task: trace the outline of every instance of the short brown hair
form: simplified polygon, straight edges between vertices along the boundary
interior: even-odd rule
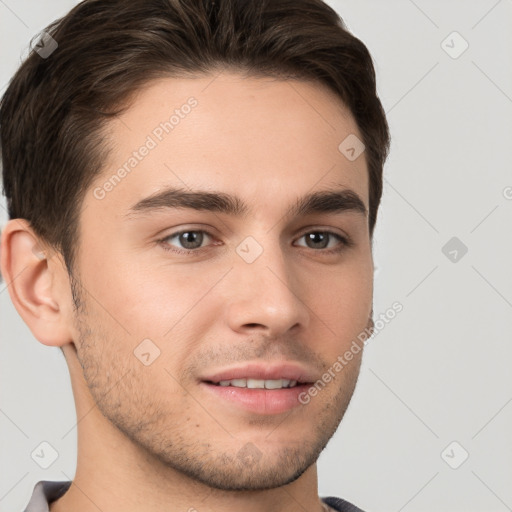
[[[0,136],[3,170],[3,187],[7,200],[9,218],[27,218],[38,237],[62,254],[70,276],[73,268],[75,249],[79,242],[79,212],[85,194],[94,179],[102,170],[108,147],[100,132],[110,118],[120,113],[133,93],[151,79],[162,77],[195,77],[225,67],[254,76],[315,80],[330,87],[349,108],[363,136],[369,173],[369,229],[372,236],[382,192],[382,173],[390,142],[389,131],[383,108],[376,92],[375,72],[371,57],[365,45],[348,31],[339,15],[321,0],[84,0],[61,19],[44,29],[58,44],[51,55],[42,55],[34,49],[16,72],[0,104]]]

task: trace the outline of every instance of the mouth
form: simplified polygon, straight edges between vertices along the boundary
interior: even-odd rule
[[[287,379],[264,379],[240,378],[215,382],[210,380],[200,381],[200,388],[208,395],[208,403],[216,403],[220,406],[226,408],[230,411],[249,413],[268,416],[281,414],[305,405],[304,396],[313,383]]]
[[[272,390],[289,388],[293,388],[312,383],[300,382],[296,380],[286,379],[282,378],[278,379],[266,379],[244,378],[238,378],[236,379],[221,380],[216,382],[212,381],[203,381],[208,384],[223,387],[231,387],[253,389],[261,389]]]
[[[209,375],[203,375],[200,379],[200,388],[208,395],[208,399],[218,403],[220,407],[263,415],[276,415],[304,405],[300,398],[315,381],[316,373],[301,364],[291,361],[253,361],[234,367],[228,367],[217,371]]]

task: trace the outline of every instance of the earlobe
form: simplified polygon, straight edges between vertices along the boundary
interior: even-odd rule
[[[62,281],[61,276],[57,275],[59,267],[54,260],[50,266],[51,254],[45,251],[26,219],[12,219],[7,223],[2,231],[0,251],[1,261],[1,273],[13,303],[16,309],[35,337],[43,344],[53,346],[61,346],[71,341],[68,320],[65,313],[69,309],[66,302],[68,298],[62,286],[58,286]]]

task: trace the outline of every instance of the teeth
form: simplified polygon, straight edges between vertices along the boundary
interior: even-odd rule
[[[265,380],[249,379],[247,379],[247,387],[252,389],[257,388],[265,389]]]
[[[221,381],[217,384],[224,387],[229,386],[253,389],[279,389],[284,388],[293,387],[297,385],[297,380],[280,379],[270,380],[254,379],[248,378],[250,379],[234,379]]]

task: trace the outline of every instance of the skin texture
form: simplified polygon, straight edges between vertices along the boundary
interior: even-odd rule
[[[254,78],[229,72],[188,79],[164,78],[150,83],[140,90],[127,110],[108,125],[105,136],[113,147],[104,169],[86,195],[82,205],[75,282],[71,284],[61,257],[39,243],[26,220],[10,220],[2,235],[2,272],[17,310],[41,344],[64,347],[77,409],[78,460],[75,481],[68,492],[50,506],[52,512],[179,510],[270,511],[322,510],[317,490],[316,459],[338,427],[353,393],[359,372],[362,350],[307,404],[273,416],[250,413],[207,393],[200,385],[200,377],[224,367],[249,361],[295,361],[319,378],[368,325],[373,299],[373,265],[367,217],[356,212],[289,217],[288,213],[297,198],[314,191],[349,187],[368,205],[368,178],[365,154],[350,162],[337,148],[350,133],[362,138],[350,113],[333,93],[315,83]],[[137,217],[125,216],[133,204],[169,185],[237,194],[252,210],[246,218],[188,209],[164,209]],[[192,96],[198,103],[103,199],[97,199],[92,190],[103,185],[151,135],[156,127]],[[166,251],[158,240],[184,230],[208,231],[197,254],[182,254]],[[304,234],[325,230],[349,237],[354,244],[332,254],[308,244]],[[249,235],[264,249],[260,256],[249,265],[235,249]],[[150,339],[161,353],[150,365],[144,365],[133,353],[143,339]],[[185,249],[183,238],[166,238],[167,246]],[[328,248],[341,247],[338,239],[331,237]],[[75,310],[72,286],[79,306]]]

